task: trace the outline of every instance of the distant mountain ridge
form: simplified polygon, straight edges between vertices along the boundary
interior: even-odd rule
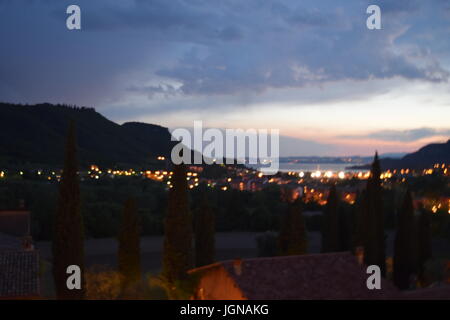
[[[417,151],[406,155],[399,159],[388,158],[384,158],[380,159],[380,163],[383,170],[392,169],[410,168],[411,169],[422,169],[429,168],[436,164],[443,164],[441,163],[450,164],[450,139],[446,143],[435,143],[427,145],[421,148]],[[352,166],[348,168],[355,169],[370,169],[370,164],[360,166]]]
[[[388,158],[380,160],[383,169],[398,169],[403,168],[420,169],[432,167],[435,164],[450,163],[450,138],[447,142],[443,143],[435,143],[427,145],[421,148],[417,151],[406,155],[399,159],[392,159]]]
[[[130,122],[120,125],[109,120],[91,108],[47,104],[23,105],[0,103],[0,161],[12,163],[20,162],[27,163],[39,163],[55,165],[60,165],[63,161],[63,153],[69,121],[73,119],[76,123],[77,132],[78,152],[81,164],[115,164],[119,163],[134,164],[145,164],[160,155],[167,156],[170,152],[172,144],[169,129],[157,125],[134,122]]]
[[[92,108],[48,104],[24,105],[4,103],[0,103],[0,164],[22,164],[26,163],[35,164],[60,165],[63,163],[64,147],[69,122],[72,118],[76,122],[79,160],[81,164],[115,165],[119,164],[144,165],[155,163],[156,157],[161,155],[168,157],[175,142],[171,140],[169,129],[158,125],[136,122],[128,122],[121,125],[109,120]],[[445,143],[436,143],[425,146],[416,152],[406,155],[399,159],[381,158],[382,169],[409,168],[427,168],[437,163],[450,163],[450,140]],[[299,157],[284,157],[285,160]],[[305,157],[309,158],[330,158],[328,157]],[[361,166],[356,168],[365,168],[368,166]]]

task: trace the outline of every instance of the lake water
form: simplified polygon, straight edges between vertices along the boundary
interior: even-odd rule
[[[280,163],[279,167],[279,171],[284,172],[292,171],[297,172],[302,172],[300,171],[309,172],[316,171],[318,170],[323,172],[324,171],[341,172],[339,171],[350,172],[357,172],[362,171],[364,172],[368,170],[352,169],[347,169],[345,168],[356,164],[340,163]],[[257,166],[253,166],[251,167],[257,168]]]
[[[355,171],[365,171],[367,170],[347,169],[345,168],[351,166],[351,165],[344,163],[345,164],[335,163],[322,163],[318,164],[308,163],[280,163],[280,171],[297,171],[295,172],[305,171],[309,172],[314,171],[329,171],[336,172],[343,171],[345,172],[350,171],[354,172]]]

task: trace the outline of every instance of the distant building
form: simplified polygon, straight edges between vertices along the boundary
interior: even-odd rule
[[[39,263],[39,253],[34,248],[30,232],[30,212],[25,210],[16,210],[12,211],[0,211],[0,299],[38,299],[40,295]]]
[[[39,266],[39,256],[37,251],[12,250],[10,251],[0,251],[0,299],[38,299],[40,295]]]

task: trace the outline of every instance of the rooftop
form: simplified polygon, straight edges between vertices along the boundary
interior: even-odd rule
[[[409,291],[405,291],[403,295],[404,299],[413,300],[450,300],[450,285],[444,285],[436,286],[428,288],[413,290]]]
[[[399,296],[399,291],[389,282],[382,278],[381,285],[381,290],[369,290],[366,285],[368,276],[363,266],[359,265],[356,258],[348,252],[304,255],[262,258],[245,259],[240,262],[240,268],[236,269],[236,261],[226,261],[192,270],[190,272],[205,272],[214,268],[223,267],[248,299],[272,300],[307,299],[394,299]]]
[[[35,297],[39,296],[39,256],[37,251],[26,251],[12,250],[10,251],[0,251],[0,298],[18,298]]]

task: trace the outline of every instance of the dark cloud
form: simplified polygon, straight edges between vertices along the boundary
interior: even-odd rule
[[[128,88],[128,91],[132,92],[136,92],[140,93],[147,94],[150,99],[154,97],[153,96],[157,94],[161,94],[166,98],[179,94],[179,93],[176,87],[172,85],[168,84],[161,84],[163,83],[154,86],[150,86],[140,87],[132,86]]]
[[[383,17],[383,30],[369,31],[365,25],[367,1],[311,1],[225,0],[221,1],[199,0],[176,0],[76,1],[82,9],[82,31],[71,32],[65,29],[65,9],[72,1],[17,1],[1,1],[0,10],[5,13],[0,21],[0,35],[5,48],[0,51],[0,94],[4,100],[22,102],[62,102],[89,105],[106,105],[111,101],[128,99],[129,95],[143,96],[152,99],[160,95],[168,99],[181,96],[216,96],[217,100],[227,96],[259,94],[272,89],[302,88],[342,81],[402,78],[435,82],[448,82],[449,73],[441,59],[448,59],[448,46],[433,40],[435,34],[441,36],[447,32],[448,22],[432,13],[448,7],[443,1],[375,1],[388,16]],[[414,15],[420,7],[423,16]]]
[[[365,8],[356,4],[343,6],[338,11],[334,5],[317,7],[312,2],[300,7],[294,2],[285,2],[286,5],[256,8],[252,15],[235,12],[231,18],[245,30],[245,36],[233,43],[213,43],[208,46],[206,55],[189,51],[168,67],[157,69],[156,74],[176,81],[181,84],[178,92],[189,95],[202,94],[233,94],[245,91],[261,92],[270,88],[302,87],[307,84],[353,79],[359,80],[392,78],[399,77],[437,82],[448,80],[449,72],[435,60],[431,52],[422,52],[419,62],[417,56],[411,57],[411,52],[404,52],[395,45],[396,38],[405,37],[407,31],[402,23],[395,21],[386,24],[384,30],[377,33],[369,31],[365,28],[365,15],[353,16],[355,10],[359,9],[364,12]],[[417,4],[395,4],[381,3],[383,12],[413,12]],[[251,24],[246,23],[246,19],[253,19]],[[266,15],[273,19],[265,20]]]

